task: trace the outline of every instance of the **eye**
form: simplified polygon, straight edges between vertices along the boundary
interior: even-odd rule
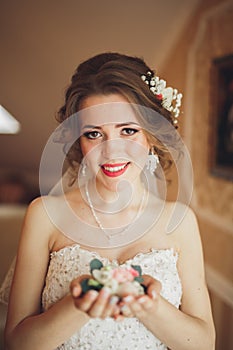
[[[101,137],[101,133],[97,131],[88,131],[90,132],[85,132],[84,135],[87,139],[96,139],[100,137]]]
[[[122,130],[122,134],[128,136],[130,136],[135,134],[140,131],[138,129],[130,128],[125,128],[123,129]]]

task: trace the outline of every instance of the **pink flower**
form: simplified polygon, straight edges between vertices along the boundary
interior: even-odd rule
[[[119,267],[120,268],[115,268],[112,273],[112,277],[116,280],[119,282],[117,283],[123,283],[128,281],[130,282],[134,280],[134,278],[138,276],[139,275],[138,271],[137,271],[132,268],[127,268],[127,269]]]
[[[133,268],[131,267],[130,266],[129,270],[131,274],[135,277],[138,277],[139,276],[139,272]]]

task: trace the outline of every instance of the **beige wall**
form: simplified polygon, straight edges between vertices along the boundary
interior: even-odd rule
[[[184,92],[184,114],[181,118],[181,133],[191,153],[194,173],[194,189],[192,205],[198,217],[204,250],[207,278],[211,292],[211,297],[217,333],[217,340],[216,349],[220,350],[233,349],[232,331],[233,293],[233,183],[223,178],[211,175],[209,168],[209,156],[212,146],[211,142],[212,122],[210,115],[213,110],[213,102],[210,98],[210,70],[212,59],[233,53],[233,42],[232,38],[233,28],[233,1],[210,1],[206,0],[201,3],[182,36],[163,66],[163,76],[168,77],[170,82]]]
[[[116,51],[145,58],[147,63],[159,69],[160,63],[170,50],[171,44],[179,35],[191,11],[199,0],[160,1],[150,0],[129,0],[125,1],[103,0],[99,1],[91,0],[54,0],[50,1],[42,0],[2,0],[0,10],[1,72],[0,97],[0,103],[14,115],[22,125],[21,133],[14,135],[0,135],[0,173],[3,168],[21,171],[24,174],[29,172],[37,175],[42,151],[56,124],[54,116],[62,104],[64,92],[74,71],[79,63],[95,54],[107,51]]]

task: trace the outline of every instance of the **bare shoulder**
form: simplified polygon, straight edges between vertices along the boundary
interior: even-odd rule
[[[164,218],[168,223],[172,232],[181,231],[188,229],[190,229],[190,224],[196,225],[197,221],[196,216],[193,210],[188,206],[180,202],[172,202],[170,201],[165,203],[163,215],[164,215]]]
[[[185,279],[189,281],[190,270],[192,272],[192,276],[194,276],[196,270],[196,275],[202,276],[202,281],[204,281],[204,268],[203,249],[197,220],[196,216],[194,212],[191,208],[186,206],[181,203],[168,203],[167,209],[170,214],[174,211],[174,205],[178,206],[177,212],[180,216],[178,221],[181,220],[174,231],[170,234],[171,238],[175,245],[178,249],[179,253],[179,261],[178,266],[180,274],[183,278],[183,284]]]
[[[29,205],[26,212],[22,228],[21,241],[27,242],[32,244],[35,242],[40,242],[40,243],[44,242],[45,245],[49,247],[51,239],[53,233],[56,229],[54,225],[53,220],[52,221],[49,208],[56,208],[59,200],[57,197],[43,196],[44,197],[39,197],[33,200]]]
[[[28,222],[35,220],[40,220],[40,218],[43,222],[43,224],[49,224],[50,220],[47,209],[53,206],[55,206],[58,200],[57,198],[48,196],[43,196],[35,199],[30,203],[26,212],[25,221]]]
[[[197,242],[200,249],[200,235],[198,223],[196,215],[193,210],[189,207],[186,207],[185,213],[183,218],[178,228],[178,236],[180,240],[180,242],[183,248],[185,248],[188,246],[192,246],[194,243],[197,247]]]
[[[28,227],[31,226],[30,233],[36,235],[40,234],[41,239],[48,240],[49,250],[53,252],[54,246],[60,247],[59,240],[64,241],[63,233],[66,226],[67,221],[73,222],[74,212],[80,216],[83,203],[82,197],[79,188],[59,196],[43,196],[36,199],[31,203],[28,209],[25,222]]]
[[[190,207],[179,202],[168,202],[166,204],[165,213],[166,219],[168,223],[167,230],[172,239],[176,241],[181,250],[187,248],[187,246],[191,246],[196,242],[200,242],[200,236],[198,224],[196,216],[194,212]]]

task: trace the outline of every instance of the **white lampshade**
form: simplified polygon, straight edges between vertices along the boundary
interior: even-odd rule
[[[0,105],[0,134],[15,134],[19,132],[20,130],[20,124],[4,107]]]

